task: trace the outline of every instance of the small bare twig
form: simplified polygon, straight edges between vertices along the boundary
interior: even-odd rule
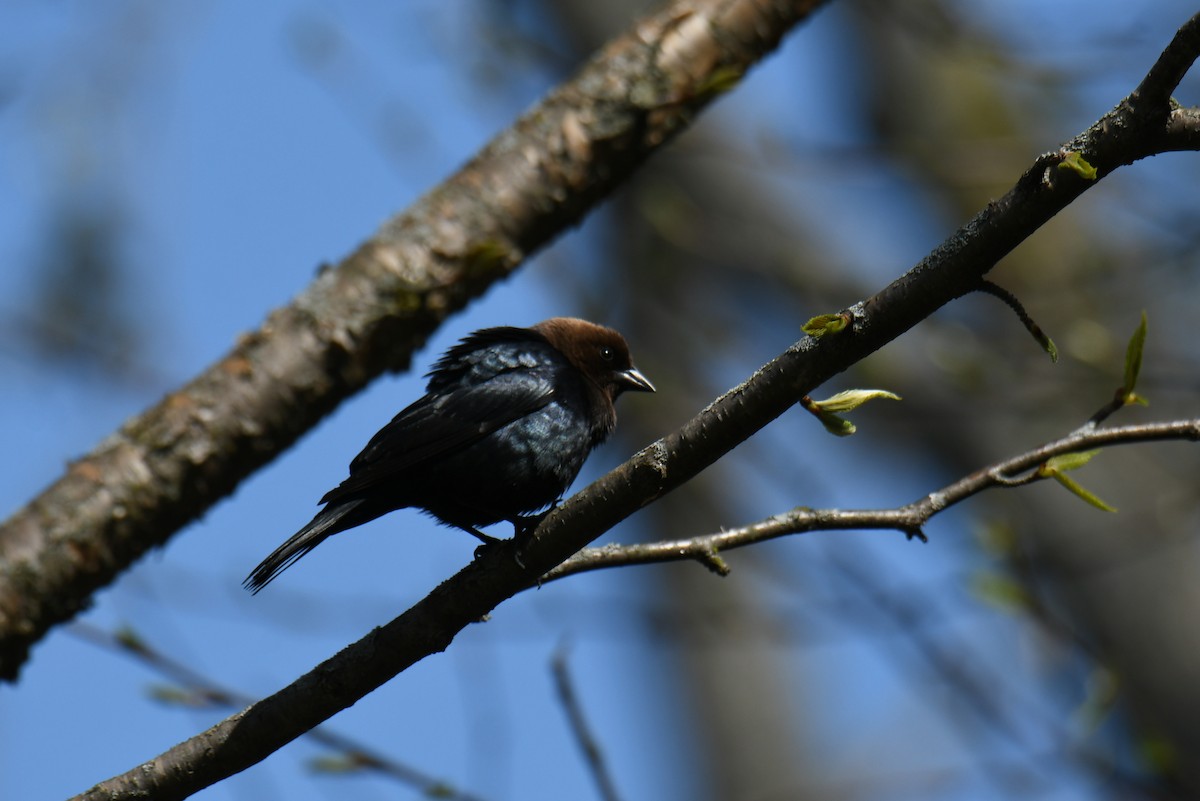
[[[728,573],[728,567],[719,556],[720,552],[790,535],[814,531],[880,529],[899,530],[911,538],[924,539],[923,528],[934,515],[982,491],[996,487],[1013,488],[1047,478],[1036,470],[1052,457],[1110,446],[1165,440],[1200,440],[1200,418],[1103,429],[1080,430],[1058,440],[981,469],[906,506],[881,510],[818,510],[800,507],[739,528],[691,538],[631,545],[612,544],[582,550],[543,576],[542,583],[583,572],[620,566],[687,560],[697,560],[722,576]]]
[[[997,298],[1006,304],[1017,316],[1019,320],[1029,333],[1050,356],[1053,362],[1057,362],[1058,358],[1057,349],[1052,340],[1030,315],[1015,294],[988,280],[984,279],[979,282],[978,290]]]
[[[557,692],[567,716],[571,731],[583,754],[597,787],[600,796],[603,801],[621,801],[602,750],[585,717],[571,678],[568,665],[568,647],[564,645],[558,648],[552,660],[551,666]]]

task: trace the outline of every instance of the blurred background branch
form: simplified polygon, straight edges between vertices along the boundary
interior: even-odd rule
[[[68,628],[72,635],[91,644],[123,655],[144,665],[165,681],[147,688],[147,696],[167,707],[222,710],[242,708],[253,703],[255,698],[221,686],[184,663],[161,652],[130,629],[109,632],[84,623],[74,623]],[[325,748],[329,754],[311,761],[310,767],[315,774],[342,775],[362,772],[377,773],[426,796],[456,801],[484,801],[479,796],[458,791],[448,782],[428,775],[353,739],[320,727],[309,730],[305,737]]]

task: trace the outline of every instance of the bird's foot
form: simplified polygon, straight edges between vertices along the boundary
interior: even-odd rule
[[[512,556],[517,565],[523,569],[526,568],[523,559],[522,547],[514,542],[505,541],[494,538],[489,538],[489,541],[483,542],[476,548],[473,555],[475,559],[479,559],[494,549],[501,548],[511,547]]]
[[[474,550],[473,557],[479,559],[490,550],[502,545],[504,541],[500,539],[486,534],[474,527],[463,525],[465,526],[458,526],[478,539],[481,544]]]
[[[523,516],[518,515],[510,520],[514,527],[514,539],[518,541],[526,541],[533,532],[550,513],[554,511],[557,506],[557,501],[547,509],[539,513]]]
[[[558,504],[557,499],[544,511],[528,515],[517,515],[510,519],[514,529],[513,542],[515,546],[514,558],[518,565],[524,569],[523,555],[525,547],[531,542],[533,533],[547,516],[557,508]]]

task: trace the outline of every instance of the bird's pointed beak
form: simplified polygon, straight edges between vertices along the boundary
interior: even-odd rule
[[[617,373],[620,387],[624,390],[629,390],[655,393],[655,387],[635,366],[628,369]]]

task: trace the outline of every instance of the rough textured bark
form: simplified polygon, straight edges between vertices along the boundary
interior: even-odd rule
[[[461,170],[395,219],[334,268],[325,269],[291,304],[272,313],[260,329],[244,337],[223,359],[115,432],[0,528],[0,679],[15,680],[33,642],[86,606],[92,594],[149,549],[159,545],[277,455],[345,399],[384,371],[406,368],[412,353],[445,317],[511,273],[531,253],[576,222],[651,153],[688,125],[693,115],[731,85],[825,0],[682,0],[646,18],[600,51],[581,71],[495,139]]]

